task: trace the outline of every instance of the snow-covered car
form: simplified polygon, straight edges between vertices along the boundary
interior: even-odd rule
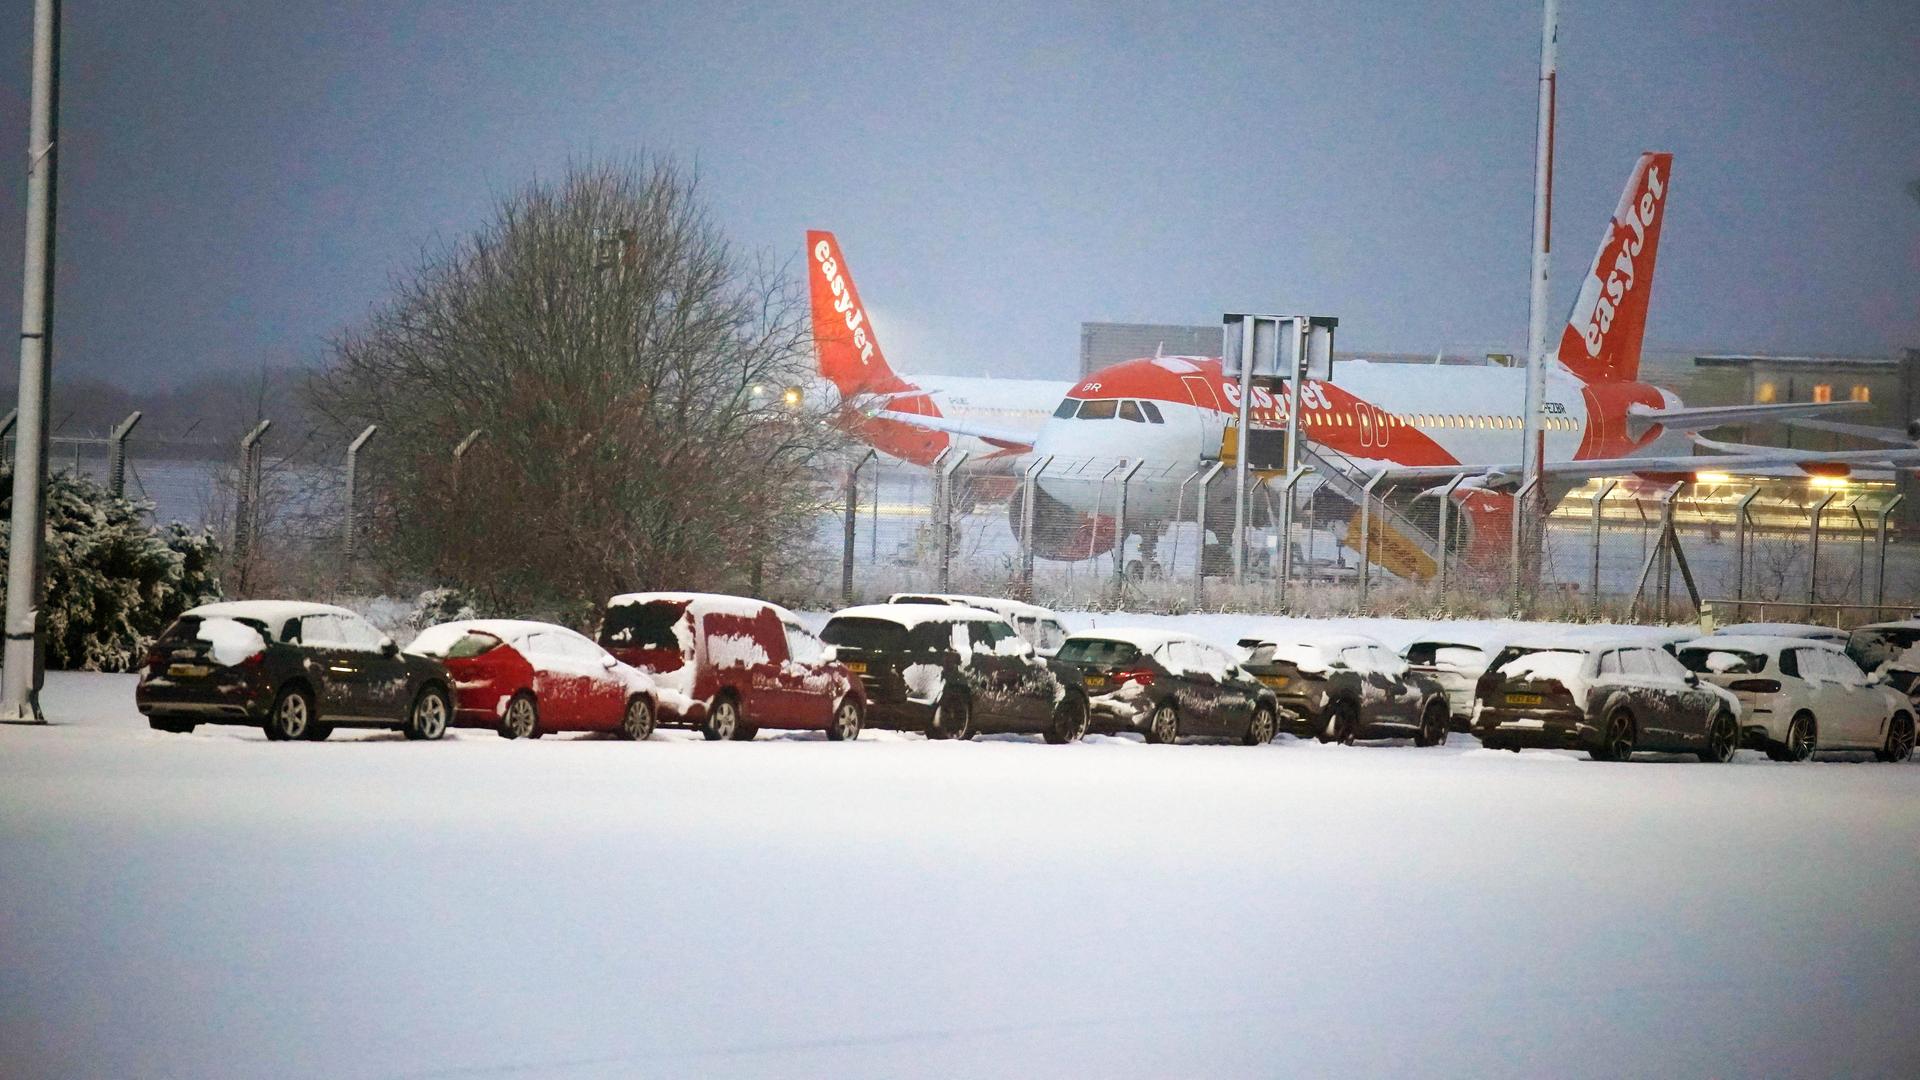
[[[837,660],[858,675],[864,687],[872,727],[924,732],[930,739],[967,738],[982,732],[1040,733],[1051,743],[1073,742],[1087,732],[1088,698],[1077,668],[1040,655],[1003,617],[986,610],[941,604],[886,604],[855,606],[834,614],[820,634]]]
[[[1313,634],[1247,638],[1239,641],[1245,668],[1275,693],[1282,731],[1327,742],[1351,744],[1357,738],[1412,737],[1419,746],[1442,745],[1448,737],[1450,711],[1445,689],[1434,677],[1413,670],[1403,658],[1378,641],[1363,635]]]
[[[1920,619],[1909,619],[1865,625],[1852,629],[1845,647],[1846,653],[1863,671],[1884,676],[1889,684],[1909,697],[1916,707],[1920,707],[1920,649],[1913,648],[1920,640]]]
[[[1123,628],[1076,632],[1065,640],[1055,658],[1080,670],[1091,706],[1090,730],[1106,733],[1137,732],[1153,743],[1172,743],[1182,736],[1212,736],[1236,739],[1249,746],[1270,742],[1276,733],[1277,710],[1274,693],[1249,674],[1226,651],[1193,635],[1176,631]]]
[[[452,682],[443,666],[429,658],[402,653],[391,639],[357,613],[329,605],[291,601],[239,601],[204,605],[185,612],[160,635],[148,653],[135,693],[136,705],[156,730],[186,734],[202,723],[260,725],[271,740],[324,739],[336,728],[397,728],[411,739],[440,739],[453,715]]]
[[[609,731],[631,740],[646,740],[654,731],[656,690],[650,677],[614,657],[592,641],[567,627],[535,621],[475,618],[439,624],[421,631],[404,651],[439,661],[454,679],[456,707],[453,720],[455,726],[492,728],[506,738],[536,738],[551,731]]]
[[[1514,644],[1497,654],[1478,684],[1472,731],[1491,749],[1554,748],[1585,750],[1598,761],[1624,761],[1641,750],[1693,753],[1703,761],[1728,762],[1740,744],[1740,701],[1731,691],[1704,681],[1663,648],[1640,641]]]
[[[759,599],[712,594],[682,593],[637,593],[615,596],[607,602],[598,633],[598,643],[620,660],[649,675],[654,685],[657,723],[697,728],[707,740],[750,740],[762,728],[824,731],[832,741],[856,739],[866,715],[865,693],[852,671],[831,659],[821,641],[787,609]]]
[[[1872,750],[1885,761],[1904,760],[1911,752],[1914,740],[1914,715],[1907,697],[1887,684],[1883,676],[1866,674],[1832,642],[1774,636],[1721,636],[1717,634],[1682,644],[1677,653],[1681,664],[1705,680],[1733,692],[1740,702],[1743,745],[1761,750],[1776,761],[1802,761],[1818,750]]]
[[[1054,656],[1068,634],[1055,612],[1045,607],[1017,600],[962,594],[932,593],[894,593],[888,599],[888,603],[929,603],[978,608],[1000,614],[1041,656]]]
[[[1815,624],[1765,622],[1732,624],[1715,628],[1710,637],[1783,637],[1824,642],[1844,647],[1850,636],[1849,631]]]
[[[1452,730],[1462,732],[1468,731],[1478,678],[1485,672],[1492,653],[1479,645],[1441,640],[1422,640],[1409,645],[1401,654],[1411,670],[1431,678],[1440,684],[1447,696]]]

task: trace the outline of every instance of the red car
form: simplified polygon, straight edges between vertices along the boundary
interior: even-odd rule
[[[865,715],[865,699],[859,681],[842,665],[824,660],[824,644],[783,607],[755,599],[709,594],[640,593],[617,596],[608,601],[598,637],[600,644],[623,661],[649,674],[658,687],[659,723],[696,727],[708,739],[750,739],[762,728],[824,730],[832,741],[856,739]]]
[[[556,731],[610,731],[632,740],[648,739],[655,725],[657,690],[651,678],[615,658],[583,635],[559,625],[521,620],[460,620],[423,629],[405,651],[442,662],[455,682],[454,726],[493,728],[506,738],[533,738]]]

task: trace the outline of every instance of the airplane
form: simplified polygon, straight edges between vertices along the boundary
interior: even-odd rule
[[[938,411],[928,378],[912,383],[891,373],[870,331],[860,336],[858,299],[832,236],[809,232],[815,327],[823,371],[845,394],[868,403],[858,436],[907,461],[965,438],[991,449],[995,467],[1014,472],[1041,455],[1055,460],[1035,483],[1033,536],[1036,556],[1072,561],[1098,557],[1137,535],[1142,561],[1150,565],[1159,534],[1174,520],[1190,520],[1194,509],[1175,484],[1145,485],[1128,499],[1128,538],[1119,537],[1109,468],[1060,468],[1058,464],[1147,462],[1158,475],[1187,477],[1220,458],[1226,428],[1237,422],[1240,388],[1214,357],[1160,356],[1112,364],[1049,398],[1054,383],[996,379],[999,391],[1058,403],[1036,430],[1025,423],[995,423],[991,414],[948,417]],[[1689,407],[1670,391],[1638,381],[1642,341],[1671,178],[1672,154],[1649,152],[1639,156],[1582,285],[1548,369],[1543,407],[1543,489],[1549,507],[1590,476],[1689,478],[1698,473],[1793,467],[1812,475],[1845,474],[1850,468],[1920,466],[1920,448],[1815,452],[1712,442],[1698,433],[1729,425],[1789,420],[1860,406],[1856,401]],[[1424,482],[1469,476],[1452,494],[1460,524],[1449,539],[1472,560],[1492,565],[1509,535],[1519,477],[1526,378],[1525,368],[1412,365],[1349,360],[1335,362],[1330,378],[1302,382],[1301,434],[1313,451],[1415,494]],[[1288,394],[1255,387],[1249,418],[1257,430],[1285,427]],[[1010,499],[1009,522],[1019,534],[1023,499]],[[1224,519],[1210,498],[1209,522]]]

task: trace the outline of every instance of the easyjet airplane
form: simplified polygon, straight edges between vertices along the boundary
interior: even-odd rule
[[[1146,461],[1164,475],[1187,475],[1219,457],[1223,432],[1240,407],[1238,382],[1224,378],[1218,358],[1181,356],[1144,358],[1112,365],[1073,385],[1025,380],[904,380],[887,366],[831,234],[808,233],[815,332],[822,372],[858,407],[858,434],[889,455],[925,463],[950,444],[972,449],[990,466],[1014,471],[1032,454],[1053,455],[1056,463]],[[1591,476],[1684,477],[1697,473],[1797,467],[1809,473],[1844,473],[1851,466],[1920,466],[1920,448],[1813,452],[1708,442],[1695,434],[1721,425],[1778,420],[1856,406],[1853,402],[1687,407],[1672,393],[1637,380],[1654,267],[1669,194],[1671,154],[1645,153],[1636,164],[1565,326],[1546,382],[1543,470],[1551,503]],[[1491,551],[1507,539],[1519,471],[1526,374],[1524,368],[1408,365],[1348,360],[1335,363],[1332,378],[1302,385],[1302,433],[1322,454],[1335,453],[1369,475],[1385,472],[1387,482],[1427,481],[1466,474],[1475,479],[1455,492],[1466,549]],[[1048,469],[1035,492],[1035,551],[1048,559],[1083,559],[1106,553],[1115,545],[1114,498],[1099,469]],[[1148,561],[1159,534],[1172,519],[1193,514],[1192,499],[1182,508],[1175,485],[1151,485],[1131,497],[1126,521]],[[1258,429],[1285,426],[1287,395],[1255,388],[1250,416]],[[1048,400],[1057,405],[1036,427],[1033,409]],[[1020,499],[1008,504],[1017,530]],[[1694,446],[1728,452],[1696,456]]]

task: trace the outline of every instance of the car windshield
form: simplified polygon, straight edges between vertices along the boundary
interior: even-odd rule
[[[919,623],[910,628],[885,619],[866,617],[836,617],[828,622],[821,634],[821,639],[828,644],[859,650],[875,652],[934,652],[952,648],[952,625],[941,620]]]
[[[1064,661],[1103,664],[1124,664],[1134,662],[1139,656],[1139,649],[1130,643],[1098,638],[1071,638],[1060,647],[1057,658]]]
[[[615,605],[607,610],[600,631],[598,641],[601,646],[678,651],[683,647],[675,629],[689,606],[686,601],[656,600],[643,603]]]
[[[1499,671],[1503,669],[1511,662],[1522,657],[1540,653],[1562,653],[1576,655],[1583,655],[1583,650],[1567,648],[1549,648],[1525,646],[1508,646],[1500,652],[1489,666],[1490,670]]]
[[[1484,651],[1474,646],[1443,642],[1418,642],[1408,647],[1404,657],[1408,663],[1422,666],[1477,667],[1485,660]]]
[[[1765,654],[1752,651],[1701,646],[1682,649],[1677,657],[1681,664],[1692,672],[1706,674],[1758,674],[1765,670],[1768,658]]]
[[[1920,627],[1889,627],[1885,628],[1862,628],[1853,632],[1846,645],[1846,652],[1863,670],[1871,671],[1890,661],[1902,660],[1903,656],[1920,638]]]
[[[197,640],[203,617],[194,615],[184,615],[179,618],[160,635],[157,642],[167,644],[181,644]],[[276,639],[264,621],[255,618],[220,616],[225,620],[243,625],[257,632],[266,643],[272,644]]]
[[[435,635],[431,630],[423,632],[409,647],[407,651],[436,658],[453,660],[473,658],[485,654],[503,643],[500,638],[490,633],[474,630],[468,630],[449,640],[445,636]]]

